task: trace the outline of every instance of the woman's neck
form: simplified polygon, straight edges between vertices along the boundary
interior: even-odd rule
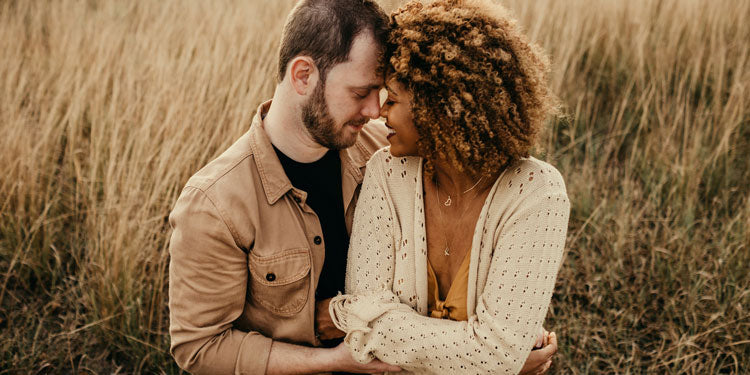
[[[448,162],[444,161],[438,161],[434,163],[434,172],[432,179],[441,191],[455,195],[463,194],[472,191],[480,192],[491,186],[494,180],[491,176],[486,176],[474,177],[467,173],[460,171]]]

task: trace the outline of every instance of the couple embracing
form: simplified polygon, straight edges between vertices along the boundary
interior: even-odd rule
[[[169,293],[171,350],[179,366],[193,373],[290,374],[342,372],[357,373],[494,374],[545,373],[557,348],[557,338],[542,328],[562,258],[570,205],[560,173],[553,167],[528,155],[547,116],[555,111],[555,99],[547,85],[548,63],[543,53],[522,35],[505,9],[489,0],[412,1],[388,16],[371,0],[301,0],[291,12],[284,27],[279,53],[278,83],[272,99],[260,105],[247,134],[189,179],[169,218],[172,226]],[[388,97],[381,103],[380,92],[384,87]]]

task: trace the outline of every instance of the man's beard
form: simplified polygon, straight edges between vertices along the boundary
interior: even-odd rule
[[[305,126],[315,142],[329,149],[339,150],[347,148],[353,145],[356,141],[357,133],[347,138],[345,131],[348,125],[363,125],[368,119],[354,120],[346,122],[337,132],[335,122],[332,117],[325,99],[324,92],[325,83],[321,80],[317,85],[307,103],[302,106],[302,119]]]

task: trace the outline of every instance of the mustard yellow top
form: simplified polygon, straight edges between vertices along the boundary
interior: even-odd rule
[[[467,296],[469,272],[470,258],[471,251],[468,250],[447,293],[445,301],[440,300],[439,288],[435,273],[428,259],[427,261],[428,275],[428,310],[431,317],[444,319],[445,318],[457,321],[468,321],[467,306]]]

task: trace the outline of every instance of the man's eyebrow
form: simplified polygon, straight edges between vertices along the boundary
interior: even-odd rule
[[[371,90],[380,89],[382,86],[382,84],[378,84],[374,83],[372,84],[359,86],[355,86],[352,88],[357,89],[364,89]]]

